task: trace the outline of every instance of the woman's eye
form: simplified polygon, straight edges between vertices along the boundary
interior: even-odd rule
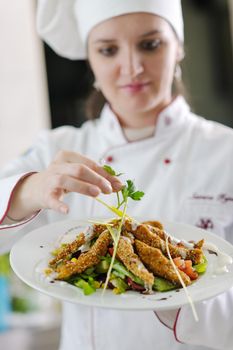
[[[152,51],[158,48],[161,44],[161,40],[155,39],[157,40],[148,40],[144,41],[141,43],[140,44],[140,48],[147,51]]]
[[[109,47],[100,48],[99,51],[102,55],[109,57],[114,55],[117,51],[117,47],[113,46]]]

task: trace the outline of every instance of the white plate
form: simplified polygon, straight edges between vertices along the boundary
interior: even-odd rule
[[[42,277],[45,275],[41,272],[50,258],[50,253],[58,243],[61,237],[66,237],[72,234],[80,232],[88,223],[84,221],[63,221],[44,226],[31,232],[18,241],[12,249],[10,256],[11,266],[20,279],[30,286],[42,292],[55,298],[73,303],[106,308],[130,310],[160,310],[173,309],[179,307],[188,303],[186,296],[183,289],[160,293],[156,292],[152,295],[145,295],[132,291],[119,295],[115,295],[111,290],[107,290],[103,297],[102,290],[97,290],[97,292],[89,296],[83,294],[82,290],[65,282],[58,282],[52,283]],[[219,262],[219,257],[206,251],[205,252],[208,262],[208,268],[205,274],[189,287],[188,290],[194,302],[201,301],[215,296],[227,290],[233,286],[233,263],[228,266],[228,272],[216,275],[215,272],[216,267]],[[233,246],[224,240],[213,234],[201,229],[180,223],[163,222],[166,231],[170,234],[180,239],[191,240],[197,241],[203,238],[208,242],[216,245],[219,249],[233,258]]]

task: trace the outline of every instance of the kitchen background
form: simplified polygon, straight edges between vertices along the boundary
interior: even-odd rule
[[[0,168],[10,160],[26,151],[40,130],[65,124],[79,126],[85,119],[85,100],[92,88],[92,77],[85,61],[71,61],[59,57],[37,37],[35,29],[35,20],[36,0],[0,0]],[[195,112],[211,119],[233,127],[233,0],[183,0],[183,6],[185,21],[185,39],[186,57],[182,65],[184,80],[192,107]],[[47,349],[51,350],[58,349],[60,320],[60,303],[27,287],[14,275],[9,266],[8,255],[1,255],[0,260],[0,350],[26,350]]]

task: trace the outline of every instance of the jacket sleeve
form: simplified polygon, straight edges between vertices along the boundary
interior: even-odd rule
[[[12,195],[17,184],[23,177],[31,173],[40,171],[46,167],[50,162],[52,150],[50,144],[50,131],[44,131],[39,136],[34,146],[24,154],[11,162],[0,172],[0,254],[9,250],[16,240],[31,229],[33,229],[33,224],[30,229],[29,223],[35,215],[31,218],[27,218],[27,220],[22,220],[22,222],[14,222],[10,225],[3,225],[2,223],[10,207]],[[46,215],[39,215],[40,217],[39,222],[43,218],[43,223],[46,223],[45,219]]]
[[[217,350],[232,350],[233,344],[233,325],[232,321],[233,299],[233,287],[232,289],[213,298],[202,302],[196,303],[195,306],[199,320],[195,322],[190,306],[188,305],[176,310],[160,311],[155,313],[158,318],[164,325],[173,330],[175,339],[180,343],[198,346],[203,346]]]

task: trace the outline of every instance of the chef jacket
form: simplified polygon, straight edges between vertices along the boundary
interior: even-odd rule
[[[78,152],[103,164],[109,164],[117,171],[125,174],[126,178],[134,180],[137,187],[146,193],[141,202],[129,201],[128,214],[144,220],[148,218],[188,223],[214,232],[233,244],[233,178],[232,174],[233,164],[233,132],[230,128],[204,119],[192,113],[184,98],[179,96],[159,114],[154,136],[134,142],[128,142],[116,117],[109,106],[105,106],[99,119],[88,121],[80,128],[66,126],[51,130],[43,131],[28,152],[12,162],[1,172],[0,189],[0,217],[2,222],[9,208],[13,191],[19,179],[29,172],[41,171],[47,167],[60,150]],[[210,349],[233,350],[233,288],[226,292],[214,298],[195,304],[200,322],[195,322],[189,304],[176,311],[155,313],[151,311],[127,311],[106,309],[63,303],[63,317],[60,350],[101,350],[105,349],[118,350],[171,350],[199,350]],[[1,225],[0,246],[2,251],[9,249],[14,242],[27,232],[39,226],[64,219],[63,215],[51,210],[43,210],[36,217],[11,225]],[[94,217],[105,217],[109,215],[106,208],[92,198],[74,193],[69,193],[64,199],[71,208],[66,219],[80,219]],[[115,203],[115,195],[102,195],[108,203]]]

